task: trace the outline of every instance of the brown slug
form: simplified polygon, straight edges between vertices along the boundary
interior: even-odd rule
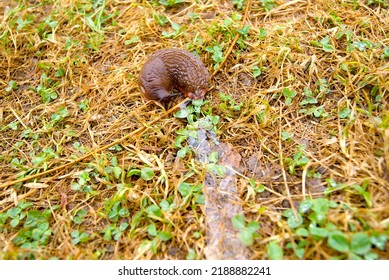
[[[208,81],[209,79],[209,75],[208,71],[200,59],[188,51],[179,49],[163,49],[153,53],[141,69],[139,83],[140,89],[144,97],[148,99],[161,101],[165,102],[175,95],[170,93],[174,89],[181,91],[186,96],[195,100],[203,98],[209,87]]]

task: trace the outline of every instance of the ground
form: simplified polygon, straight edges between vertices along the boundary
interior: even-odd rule
[[[228,258],[271,259],[389,259],[389,114],[388,110],[389,74],[389,6],[385,0],[233,1],[212,0],[204,1],[161,0],[149,1],[86,0],[64,1],[52,0],[36,1],[19,0],[0,3],[0,259],[211,259],[212,246],[219,246],[210,241],[210,187],[219,196],[221,179],[231,176],[232,191],[226,194],[220,208],[228,204],[232,193],[240,209],[226,217],[224,227],[217,227],[219,238],[225,232],[234,233],[245,253],[229,252]],[[139,70],[153,52],[163,48],[180,48],[189,50],[201,58],[211,75],[210,88],[204,99],[193,102],[181,95],[164,105],[143,99],[138,85]],[[201,159],[198,146],[190,143],[199,137],[201,131],[207,135],[212,147],[221,147]]]

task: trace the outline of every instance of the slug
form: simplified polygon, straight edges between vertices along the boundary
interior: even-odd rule
[[[209,87],[208,81],[209,79],[209,75],[208,71],[200,59],[188,51],[179,49],[164,49],[154,52],[143,66],[140,73],[139,84],[142,95],[147,99],[165,102],[175,95],[170,93],[174,89],[178,90],[186,96],[195,100],[203,98]]]

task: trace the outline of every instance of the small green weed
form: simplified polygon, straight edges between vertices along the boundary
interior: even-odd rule
[[[25,210],[29,208],[33,205],[31,202],[27,203],[23,200],[18,203],[17,207],[10,208],[7,212],[0,213],[0,232],[2,231],[1,229],[4,229],[5,224],[8,218],[10,218],[10,226],[13,228],[17,227],[26,216],[26,212],[22,210]]]
[[[244,41],[245,40],[248,38],[250,29],[249,25],[245,25],[242,27],[237,29],[237,31],[240,35],[240,36],[237,41],[237,43],[242,50],[244,50],[246,49],[246,45]]]
[[[17,18],[16,22],[17,26],[16,31],[22,31],[20,30],[31,28],[30,26],[34,21],[35,16],[33,15],[27,14],[26,19],[18,18]]]
[[[303,258],[307,248],[311,247],[317,242],[321,242],[326,241],[327,245],[338,253],[333,258],[360,259],[376,259],[378,256],[370,250],[374,247],[383,250],[388,237],[384,234],[369,230],[361,232],[345,231],[340,229],[333,223],[329,221],[331,209],[339,209],[340,204],[326,198],[318,198],[316,199],[309,199],[302,202],[299,206],[298,213],[295,214],[291,209],[284,210],[283,216],[287,219],[288,226],[293,230],[296,235],[296,240],[294,246],[290,241],[286,246],[287,249],[293,249],[298,258]]]
[[[53,100],[55,100],[58,96],[55,90],[55,87],[59,85],[59,82],[55,82],[55,84],[53,79],[48,77],[46,73],[42,73],[41,79],[40,83],[35,90],[41,96],[44,103],[48,103]]]
[[[13,121],[15,122],[12,122],[8,124],[8,128],[9,128],[16,131],[17,129],[18,131],[18,123],[20,122],[16,121]]]
[[[171,233],[169,232],[165,232],[157,231],[154,227],[152,223],[148,228],[148,234],[153,237],[155,237],[151,240],[145,240],[140,244],[139,249],[140,250],[144,252],[151,250],[152,254],[157,254],[158,250],[158,247],[162,241],[169,241],[172,237]]]
[[[389,46],[388,46],[384,48],[383,53],[381,57],[383,59],[389,59]]]
[[[25,220],[24,228],[19,231],[17,236],[13,240],[14,243],[22,248],[37,248],[40,246],[47,245],[52,234],[52,230],[49,228],[49,224],[48,220],[51,216],[50,209],[43,212],[36,210],[32,210],[28,212],[26,222]]]
[[[111,159],[111,165],[106,166],[104,169],[104,170],[106,173],[107,174],[112,174],[114,178],[114,179],[119,180],[124,172],[122,168],[122,167],[119,166],[117,157],[115,156],[114,155]]]
[[[253,243],[255,238],[259,237],[259,235],[257,232],[260,227],[258,222],[254,221],[252,221],[248,223],[247,224],[243,215],[235,215],[232,219],[232,223],[233,227],[239,231],[239,238],[245,246],[251,246]]]
[[[87,153],[88,151],[88,149],[84,146],[83,146],[78,142],[77,141],[73,143],[73,147],[77,150],[83,154]]]
[[[191,12],[190,14],[189,12],[189,18],[191,19],[191,23],[194,23],[196,19],[199,19],[200,17],[200,15],[196,13]]]
[[[73,190],[80,192],[85,192],[89,198],[90,195],[96,194],[96,191],[95,191],[90,183],[91,179],[90,176],[89,171],[84,170],[78,177],[77,181],[76,182],[72,182],[72,185],[71,186]]]
[[[259,77],[262,73],[263,69],[262,67],[254,66],[252,68],[251,66],[253,77],[255,78]]]
[[[9,92],[14,90],[18,88],[17,83],[15,81],[11,80],[12,81],[9,81],[8,85],[5,89],[6,92]]]
[[[260,28],[259,30],[259,34],[258,36],[259,40],[264,40],[266,38],[267,34],[267,30],[264,28]]]
[[[179,185],[178,190],[184,200],[184,204],[187,202],[191,201],[193,198],[193,202],[199,204],[204,204],[205,202],[205,197],[202,192],[202,184],[190,184],[185,182],[181,182]]]
[[[220,108],[224,111],[232,110],[236,111],[240,111],[243,105],[243,102],[236,104],[231,95],[220,92],[219,94],[220,100],[223,102],[220,104]]]
[[[183,3],[183,0],[159,0],[159,4],[162,5],[166,6],[167,7],[171,7],[175,5]]]
[[[254,191],[258,193],[262,193],[265,189],[265,185],[261,184],[258,184],[253,178],[249,178],[248,181],[250,185],[254,190]]]
[[[227,170],[225,166],[223,165],[218,164],[214,163],[208,163],[206,164],[207,170],[220,177],[224,177],[226,173]]]
[[[285,103],[288,107],[292,102],[293,98],[297,95],[297,92],[295,90],[291,90],[287,88],[284,88],[282,92],[284,97],[285,97]]]
[[[365,51],[374,47],[374,44],[368,40],[364,40],[360,41],[355,41],[349,44],[348,44],[347,48],[347,52],[350,52],[356,49],[357,50],[361,52]]]
[[[330,87],[328,83],[327,79],[318,79],[320,80],[316,82],[316,86],[317,86],[315,93],[316,91],[316,96],[319,98],[323,97],[328,94],[330,93]]]
[[[115,16],[115,14],[109,14],[107,10],[106,9],[106,1],[104,0],[102,1],[95,1],[91,10],[92,13],[84,14],[85,21],[86,23],[93,32],[100,33],[104,33],[103,26],[105,24],[107,24],[107,21]]]
[[[128,41],[127,39],[124,43],[125,45],[129,45],[137,43],[141,40],[140,39],[139,37],[135,35],[136,36],[132,36]]]
[[[59,155],[50,147],[46,147],[38,154],[34,157],[33,157],[31,161],[35,166],[36,167],[42,167],[45,169],[47,169],[49,160],[53,158],[59,158]]]
[[[82,101],[78,104],[78,106],[83,112],[87,112],[89,109],[89,101],[90,100],[86,99]]]
[[[185,258],[187,260],[193,260],[197,259],[197,255],[195,250],[191,248],[188,251],[188,253]]]
[[[362,196],[366,203],[368,207],[372,207],[373,205],[370,192],[368,190],[369,180],[365,180],[361,186],[356,184],[354,184],[350,186],[345,186],[345,185],[341,183],[337,183],[334,179],[328,178],[327,177],[326,181],[328,185],[324,193],[327,195],[334,191],[345,190],[349,193],[353,194],[354,195],[358,195]]]
[[[231,16],[226,18],[223,22],[223,24],[218,24],[214,23],[209,26],[208,31],[211,36],[216,38],[222,36],[223,40],[224,41],[210,42],[206,49],[206,51],[212,54],[211,58],[214,62],[214,69],[217,69],[224,58],[223,53],[224,46],[229,44],[229,41],[237,35],[240,35],[237,41],[237,45],[243,50],[246,49],[246,44],[245,42],[248,38],[250,29],[249,25],[241,25],[242,15],[234,11]]]
[[[213,45],[212,47],[210,46],[206,47],[206,49],[204,49],[212,54],[211,59],[215,62],[214,67],[214,69],[217,69],[220,64],[223,60],[223,46],[221,45]]]
[[[313,105],[319,103],[318,99],[322,96],[323,96],[329,93],[329,86],[326,79],[321,79],[317,84],[317,88],[314,93],[309,89],[308,88],[304,88],[303,94],[304,98],[299,104],[299,105],[305,107],[301,109],[298,112],[309,116],[313,116],[317,118],[321,117],[324,118],[328,117],[329,113],[325,111],[324,105],[319,106]]]
[[[148,181],[153,179],[155,175],[154,170],[148,167],[144,167],[140,169],[133,168],[127,172],[127,177],[130,177],[135,175],[141,177],[143,180]]]
[[[153,238],[150,240],[148,239],[143,241],[140,245],[139,249],[145,252],[151,250],[153,254],[157,254],[159,243],[168,241],[172,239],[173,235],[170,230],[170,225],[169,221],[164,219],[164,213],[169,211],[176,206],[171,204],[165,200],[161,202],[161,207],[155,204],[147,205],[148,201],[144,198],[142,201],[142,210],[135,214],[132,218],[130,236],[132,236],[137,226],[143,219],[147,218],[148,223],[147,230],[148,234]],[[159,230],[157,226],[161,223],[164,225],[163,230]],[[122,228],[121,232],[125,230],[128,226],[122,223]],[[121,234],[118,231],[117,234]]]
[[[244,6],[245,2],[245,0],[232,0],[233,5],[239,10],[242,10]]]
[[[330,52],[334,51],[334,48],[332,44],[329,36],[326,36],[319,41],[313,40],[315,41],[311,41],[311,44],[316,47],[319,47],[326,52]]]
[[[163,31],[162,33],[162,37],[165,38],[176,38],[180,35],[183,34],[183,30],[181,26],[177,23],[172,22],[171,24],[171,28],[174,30],[171,32]]]
[[[266,11],[267,12],[268,12],[273,9],[277,6],[275,2],[272,0],[261,0],[262,5]]]
[[[328,117],[329,113],[325,111],[324,105],[320,106],[313,106],[308,109],[300,109],[299,112],[309,116],[315,116],[316,118],[320,118],[320,117],[324,118]]]
[[[23,201],[23,200],[18,203],[17,207],[13,207],[4,213],[0,213],[0,233],[4,230],[7,220],[10,219],[10,226],[15,229],[18,229],[17,235],[12,240],[14,244],[23,248],[31,248],[36,249],[40,246],[48,245],[52,231],[49,227],[49,221],[51,217],[51,209],[41,211],[32,209],[33,210],[27,210],[32,207],[33,203]],[[58,208],[56,205],[51,208],[54,210]]]
[[[171,232],[169,231],[158,231],[154,223],[151,223],[148,227],[148,234],[153,237],[154,237],[151,241],[151,249],[154,254],[158,253],[157,252],[158,244],[159,241],[169,241],[173,236]]]
[[[159,14],[158,12],[154,12],[153,15],[154,20],[159,24],[157,25],[163,26],[167,23],[169,22],[169,21],[165,15],[163,14]]]
[[[275,241],[274,241],[267,243],[267,254],[270,260],[282,260],[284,255],[282,247]]]
[[[40,23],[37,28],[38,32],[39,35],[41,39],[50,39],[52,36],[52,31],[58,27],[58,21],[52,18],[52,15],[49,15],[49,16],[45,18],[44,22]]]
[[[77,245],[79,243],[84,243],[90,240],[90,235],[88,233],[77,230],[75,230],[71,232],[72,242],[73,245]]]
[[[121,237],[122,236],[124,231],[128,228],[129,224],[126,222],[121,222],[119,226],[119,227],[115,224],[111,224],[100,232],[104,234],[104,239],[108,241],[113,240],[118,241]]]
[[[51,118],[52,122],[52,126],[53,126],[58,123],[62,121],[67,117],[69,116],[69,113],[66,107],[61,107],[57,112],[53,114]]]
[[[174,147],[181,149],[177,153],[178,156],[183,158],[187,155],[191,153],[191,149],[187,146],[183,146],[184,141],[190,138],[198,139],[198,133],[199,129],[200,129],[214,133],[216,133],[216,125],[219,121],[219,116],[213,116],[208,113],[204,116],[204,113],[202,113],[202,107],[210,101],[197,100],[192,102],[192,105],[188,105],[185,109],[182,109],[175,114],[175,117],[181,119],[185,119],[188,121],[188,125],[183,129],[176,131],[178,135],[175,140]]]
[[[294,134],[295,133],[291,132],[284,131],[282,132],[281,133],[281,139],[284,141],[291,140],[293,138]]]
[[[298,104],[302,106],[303,106],[311,104],[317,104],[318,102],[318,101],[314,96],[311,90],[307,88],[304,88],[303,92],[303,96],[306,97]]]
[[[305,147],[304,146],[300,146],[299,145],[298,150],[294,155],[292,160],[292,158],[285,158],[285,162],[288,164],[289,168],[289,173],[292,174],[296,174],[296,170],[295,172],[296,167],[302,167],[306,165],[309,161],[309,159],[305,156],[304,151]]]
[[[73,218],[73,222],[76,224],[81,224],[83,221],[85,217],[88,213],[85,209],[80,209]]]
[[[340,119],[349,119],[351,114],[351,109],[347,107],[344,107],[344,108],[340,110],[338,115]]]
[[[388,7],[388,2],[385,0],[368,0],[368,3],[366,3],[370,6],[371,5],[378,5],[384,7]]]
[[[107,214],[107,217],[114,222],[117,222],[119,219],[129,217],[130,213],[127,207],[123,201],[126,199],[124,197],[118,201],[117,202],[115,197],[112,199],[110,199],[106,201],[105,206],[105,210]]]
[[[349,44],[350,43],[352,38],[353,38],[354,34],[351,30],[348,30],[346,26],[343,24],[341,24],[340,27],[340,31],[338,32],[337,33],[335,38],[338,40],[344,37],[346,38],[346,42]]]

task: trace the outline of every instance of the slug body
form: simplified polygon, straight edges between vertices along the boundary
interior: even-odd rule
[[[144,97],[148,99],[164,101],[169,100],[172,95],[171,90],[176,89],[180,91],[186,96],[192,99],[198,99],[203,98],[208,89],[209,74],[206,68],[200,59],[188,51],[179,49],[163,49],[154,53],[147,61],[142,68],[140,73],[139,86]]]

